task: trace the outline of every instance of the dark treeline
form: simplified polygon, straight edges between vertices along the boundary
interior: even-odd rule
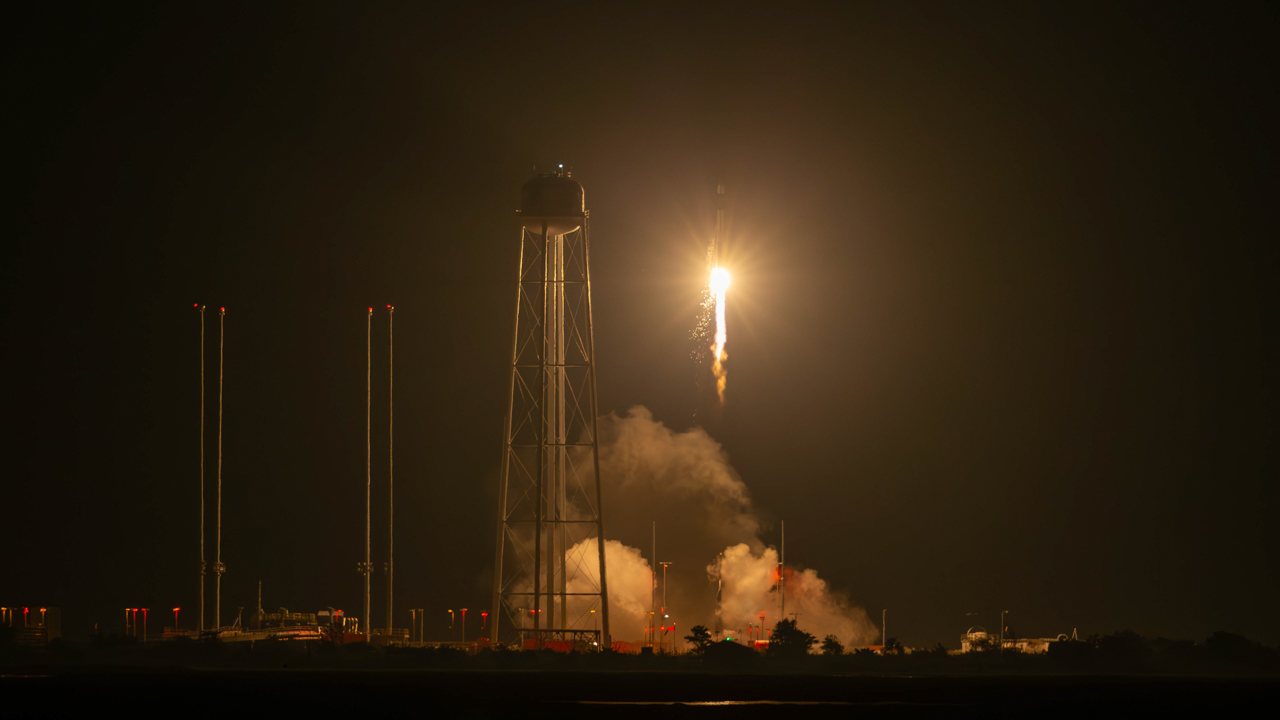
[[[857,673],[929,675],[1069,674],[1280,675],[1280,650],[1228,632],[1217,632],[1202,642],[1145,638],[1127,630],[1080,640],[1053,643],[1047,653],[1029,654],[992,647],[957,655],[940,645],[930,650],[909,651],[889,642],[890,652],[883,655],[864,650],[845,652],[831,644],[812,643],[817,652],[803,652],[810,636],[774,652],[760,653],[734,643],[711,643],[678,655],[579,654],[546,651],[488,650],[472,655],[451,647],[376,647],[361,643],[338,645],[326,642],[269,641],[253,643],[226,643],[185,638],[141,643],[134,638],[111,635],[91,636],[87,643],[57,639],[44,648],[17,645],[9,628],[0,628],[0,667],[145,668],[434,669],[593,671]]]

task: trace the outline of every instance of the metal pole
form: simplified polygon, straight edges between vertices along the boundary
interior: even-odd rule
[[[780,563],[779,573],[780,601],[780,619],[785,619],[786,615],[785,610],[785,521],[780,521],[781,534]]]
[[[364,573],[365,577],[364,586],[363,624],[367,638],[372,638],[370,594],[371,572],[371,329],[372,307],[369,307],[367,317],[367,372],[366,376],[367,386],[366,419],[366,535]]]
[[[544,429],[543,443],[544,495],[547,506],[544,517],[550,524],[547,528],[546,589],[546,630],[554,627],[556,600],[555,585],[557,525],[557,464],[559,445],[557,430],[558,380],[557,339],[562,328],[556,311],[559,286],[557,282],[559,236],[552,236],[544,219],[545,263],[547,271],[543,276],[544,296],[544,340],[542,362],[544,391],[542,396],[544,404],[540,419]]]
[[[515,381],[519,334],[519,313],[523,291],[522,281],[524,268],[523,263],[523,254],[526,230],[522,227],[518,269],[516,287],[515,310],[513,324],[511,371],[507,408],[503,426],[503,447],[500,482],[498,497],[498,512],[497,535],[495,545],[494,585],[492,601],[493,615],[496,623],[490,629],[490,641],[495,644],[499,641],[500,622],[503,606],[501,596],[503,573],[503,551],[505,542],[507,515],[507,491],[510,455],[511,427],[515,388]],[[523,612],[521,612],[521,627],[523,627]]]
[[[394,523],[393,466],[394,451],[393,440],[393,423],[394,419],[393,406],[394,395],[393,390],[393,323],[394,307],[388,304],[389,332],[389,456],[388,479],[389,505],[389,532],[387,606],[387,629],[389,636],[393,629],[393,588],[394,568],[393,559],[394,537],[393,529]]]
[[[205,547],[205,520],[204,449],[205,407],[205,333],[204,313],[206,306],[199,306],[201,331],[200,344],[200,524],[200,566],[198,616],[197,632],[202,634],[204,627],[204,602],[205,598],[204,579],[206,570]]]
[[[662,606],[664,617],[666,616],[665,610],[667,599],[666,588],[667,590],[667,569],[670,563],[663,561],[662,565],[664,569],[663,580],[663,606]]]
[[[887,609],[882,609],[882,655],[887,641]]]
[[[717,584],[716,605],[715,637],[717,641],[722,640],[723,630],[723,620],[721,612],[723,581],[722,577],[724,557],[723,552],[719,553],[716,565],[716,580]]]
[[[594,328],[590,284],[589,239],[589,215],[584,212],[582,229],[584,254],[584,273],[586,288],[587,318],[589,337],[591,385],[591,417],[593,462],[596,480],[597,510],[597,527],[602,626],[602,649],[611,649],[611,638],[610,634],[608,592],[605,556],[605,538],[598,444],[597,426],[598,410],[596,360],[594,341]]]
[[[656,627],[655,623],[656,617],[656,569],[657,565],[656,556],[656,519],[652,523],[652,553],[651,557],[652,561],[651,570],[651,605],[649,629],[650,639],[650,647],[653,647],[656,639]]]
[[[567,600],[567,542],[566,509],[567,463],[565,443],[568,441],[565,418],[566,388],[568,384],[565,367],[565,295],[566,283],[564,254],[568,235],[556,236],[556,356],[556,401],[554,407],[556,415],[555,427],[557,448],[555,453],[556,479],[556,518],[559,522],[555,526],[559,544],[560,592],[560,629],[568,629]]]
[[[668,615],[666,611],[667,596],[666,592],[667,588],[667,569],[672,562],[663,562],[662,564],[664,572],[663,573],[663,600],[662,613],[664,617],[663,622],[664,637],[666,632],[666,628],[665,621]]]
[[[544,505],[544,480],[546,460],[546,422],[545,413],[546,393],[547,305],[548,301],[547,294],[548,256],[547,237],[548,222],[544,219],[542,223],[543,269],[541,280],[543,294],[542,301],[542,328],[539,354],[541,359],[539,377],[539,402],[544,404],[538,420],[538,474],[536,480],[537,499],[535,517],[534,586],[533,626],[536,645],[540,624],[539,611],[541,607],[542,571],[542,559],[541,555]]]
[[[223,409],[224,343],[225,307],[221,307],[219,315],[220,319],[219,361],[219,404],[217,474],[216,546],[215,555],[215,628],[220,627],[220,581],[225,568],[221,561],[220,551],[221,529],[221,488]]]

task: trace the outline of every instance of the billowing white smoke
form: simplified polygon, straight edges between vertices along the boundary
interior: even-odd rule
[[[657,521],[658,560],[671,562],[665,605],[681,637],[693,624],[715,629],[718,610],[725,631],[737,631],[765,611],[767,629],[777,621],[776,553],[759,539],[759,524],[746,487],[718,443],[700,428],[678,433],[654,420],[647,408],[633,407],[623,418],[613,414],[600,419],[600,460],[603,483],[606,537],[606,553],[613,638],[635,642],[642,638],[651,601],[656,610],[663,606],[660,565],[656,592],[652,595],[650,564],[643,556],[651,555],[652,521]],[[850,606],[843,596],[832,592],[813,570],[789,572],[786,593],[787,613],[798,612],[800,627],[820,637],[833,633],[845,644],[867,644],[877,633],[862,609]],[[719,563],[722,603],[716,607],[716,563],[722,549],[724,557]],[[571,554],[597,552],[594,539],[573,548]],[[581,566],[594,576],[594,562]],[[577,581],[595,583],[595,577],[583,577]]]
[[[649,608],[651,593],[650,567],[638,549],[626,546],[615,540],[605,540],[605,559],[608,584],[611,633],[615,639],[628,640],[644,636],[645,614]],[[599,592],[598,563],[587,561],[572,567],[568,578],[567,593],[584,593]],[[592,538],[579,543],[570,550],[569,557],[596,558],[597,540]],[[595,605],[586,600],[570,596],[569,611],[572,617],[580,618]]]
[[[720,605],[721,618],[726,629],[740,632],[749,625],[760,623],[761,611],[766,615],[766,630],[779,611],[777,555],[773,547],[756,554],[744,543],[726,549],[719,561],[708,566],[708,573],[715,575],[718,571],[723,580],[722,601]],[[876,629],[862,609],[851,607],[844,596],[831,591],[813,569],[797,570],[786,568],[785,599],[787,616],[795,614],[800,627],[820,638],[833,634],[843,643],[853,645],[866,644],[876,637]]]

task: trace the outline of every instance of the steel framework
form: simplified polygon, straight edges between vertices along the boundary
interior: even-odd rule
[[[596,650],[600,647],[601,631],[588,629],[568,630],[557,629],[553,630],[546,629],[536,630],[525,628],[520,631],[521,647],[532,647],[537,648],[556,647],[560,649],[591,652]]]
[[[532,638],[536,643],[582,638],[599,630],[598,648],[610,648],[607,582],[597,440],[597,402],[589,264],[588,213],[570,218],[523,218],[512,355],[509,409],[504,425],[490,641],[494,643]],[[557,236],[553,231],[567,220],[575,228]],[[524,627],[525,612],[532,616],[532,628]]]

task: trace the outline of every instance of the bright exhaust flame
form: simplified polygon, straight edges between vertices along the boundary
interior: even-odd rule
[[[715,341],[711,348],[713,352],[713,372],[716,378],[717,391],[720,402],[723,406],[727,376],[727,372],[723,364],[727,357],[724,349],[727,337],[725,315],[725,304],[726,291],[730,284],[730,274],[725,268],[717,267],[712,270],[710,278],[710,286],[715,298],[715,310],[716,324]]]

